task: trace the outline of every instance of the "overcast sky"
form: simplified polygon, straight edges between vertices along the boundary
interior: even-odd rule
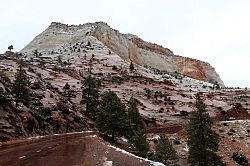
[[[68,1],[64,0],[43,0],[39,1],[33,0],[1,0],[0,11],[0,53],[4,52],[11,43],[17,52],[26,45],[37,35],[47,28],[50,24],[53,21],[76,25],[89,22],[103,21],[107,23],[113,28],[118,30],[122,33],[131,33],[136,35],[147,41],[153,42],[159,44],[172,50],[175,54],[194,58],[208,62],[214,67],[221,77],[226,86],[243,87],[250,87],[250,13],[250,0],[124,0],[72,0]]]

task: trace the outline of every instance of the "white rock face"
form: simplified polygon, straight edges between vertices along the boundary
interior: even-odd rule
[[[181,73],[179,74],[190,76],[196,79],[212,83],[217,83],[223,86],[223,83],[213,67],[206,63],[192,59],[174,55],[169,49],[150,43],[144,41],[132,34],[122,34],[118,31],[113,29],[103,22],[89,23],[77,26],[58,23],[53,22],[47,29],[40,34],[23,49],[19,51],[29,57],[34,54],[34,51],[37,50],[43,54],[47,54],[53,56],[54,53],[68,54],[68,55],[75,51],[74,46],[81,45],[79,52],[85,51],[84,50],[89,41],[92,44],[90,48],[94,45],[100,49],[107,47],[126,61],[132,61],[137,64],[169,73]]]
[[[48,28],[36,37],[23,49],[20,52],[25,54],[26,55],[34,54],[32,53],[36,50],[43,53],[54,51],[56,52],[65,51],[62,49],[68,49],[66,46],[77,43],[84,42],[93,41],[98,40],[93,37],[88,35],[90,32],[94,27],[94,25],[90,24],[86,24],[83,26],[68,26],[63,24],[57,23],[52,23]]]

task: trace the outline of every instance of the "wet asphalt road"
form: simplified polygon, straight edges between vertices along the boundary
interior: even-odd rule
[[[86,165],[84,159],[85,146],[84,137],[94,134],[92,133],[80,133],[82,134],[77,134],[58,136],[53,136],[35,140],[28,140],[20,144],[16,144],[4,146],[0,146],[0,166],[20,166],[18,165],[27,166],[50,166],[79,165],[83,166]]]

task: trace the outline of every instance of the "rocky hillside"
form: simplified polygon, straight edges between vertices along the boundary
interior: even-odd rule
[[[39,35],[20,52],[28,55],[36,49],[42,52],[52,50],[56,52],[64,52],[68,44],[73,43],[79,42],[80,43],[88,41],[97,41],[102,43],[106,47],[107,47],[124,59],[128,61],[130,60],[137,64],[145,67],[157,69],[164,72],[171,73],[177,73],[194,78],[195,79],[206,81],[215,84],[217,83],[222,86],[224,85],[218,74],[217,74],[215,70],[210,64],[197,60],[185,57],[177,56],[170,50],[161,46],[152,43],[146,42],[134,35],[128,34],[125,35],[120,33],[119,31],[113,29],[103,22],[89,23],[77,26],[73,25],[67,25],[53,22],[46,30]],[[81,49],[78,51],[82,51]]]
[[[236,165],[231,157],[234,152],[240,152],[250,158],[249,146],[250,122],[250,89],[234,89],[220,88],[209,82],[223,84],[219,77],[211,66],[203,62],[174,55],[170,50],[157,45],[146,42],[133,35],[124,35],[102,23],[87,24],[76,26],[70,26],[58,23],[52,23],[46,30],[39,35],[21,51],[22,55],[8,52],[0,56],[0,141],[4,141],[40,135],[49,135],[55,133],[61,133],[93,129],[93,122],[84,115],[85,106],[80,103],[82,94],[81,83],[89,74],[91,69],[91,74],[102,81],[101,93],[108,90],[114,91],[126,106],[131,95],[139,101],[138,109],[146,124],[147,135],[152,149],[154,149],[156,139],[161,132],[167,133],[179,155],[181,164],[186,166],[187,150],[186,125],[189,119],[189,115],[195,110],[195,93],[201,92],[209,113],[215,120],[214,128],[218,131],[221,137],[220,153],[228,165]],[[31,104],[28,108],[21,104],[16,105],[11,90],[17,70],[17,59],[23,59],[26,65],[25,69],[30,82],[30,88],[32,99]],[[135,69],[131,72],[129,59],[133,60]],[[71,88],[66,92],[64,88],[67,82]]]

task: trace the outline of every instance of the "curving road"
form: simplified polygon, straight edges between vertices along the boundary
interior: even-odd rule
[[[93,135],[93,133],[83,133],[79,134],[65,135],[57,136],[53,136],[36,140],[28,140],[20,144],[14,145],[9,145],[0,147],[0,166],[12,166],[21,165],[34,166],[61,165],[59,166],[66,165],[86,165],[84,159],[85,159],[84,155],[86,143],[85,140],[86,136]]]
[[[135,166],[148,166],[153,164],[150,162],[134,156],[125,153],[112,146],[99,137],[97,132],[88,132],[86,133],[80,133],[68,134],[52,136],[48,136],[43,138],[35,139],[28,139],[23,141],[19,143],[14,143],[7,145],[0,146],[0,166]]]

